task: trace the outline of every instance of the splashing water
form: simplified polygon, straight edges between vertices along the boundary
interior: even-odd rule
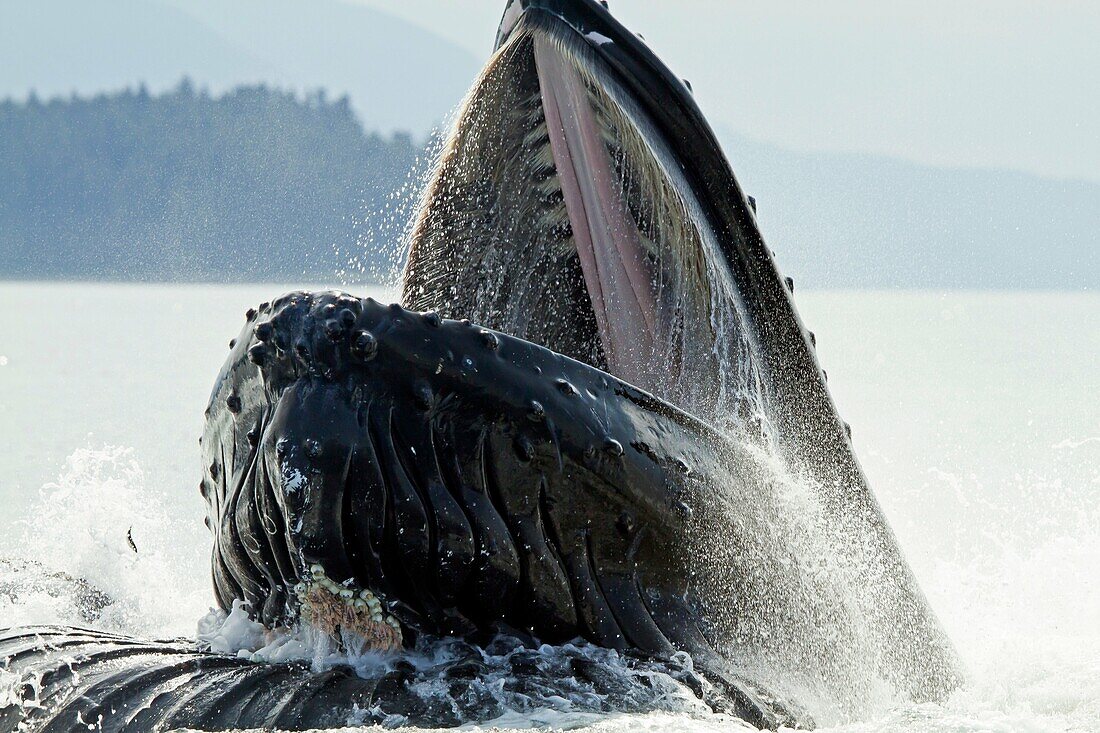
[[[401,267],[408,249],[408,239],[413,213],[419,202],[419,197],[443,143],[443,137],[438,129],[429,135],[422,152],[414,161],[401,184],[387,194],[382,203],[371,210],[365,210],[353,225],[357,234],[354,248],[345,251],[339,244],[333,243],[333,252],[345,263],[335,274],[337,282],[344,287],[364,282],[382,283],[391,288],[396,288]]]
[[[654,662],[583,642],[533,647],[517,637],[501,634],[482,647],[456,638],[420,639],[415,648],[398,653],[362,652],[355,639],[344,637],[341,644],[305,624],[295,628],[271,631],[250,619],[246,608],[238,600],[229,613],[214,609],[199,622],[198,639],[202,648],[263,663],[298,661],[306,663],[317,673],[337,665],[349,665],[365,678],[376,678],[403,665],[412,675],[406,688],[428,707],[438,709],[441,721],[468,708],[495,711],[494,726],[526,728],[555,723],[572,727],[596,721],[610,711],[659,711],[693,718],[715,717],[697,695],[710,690],[709,683],[694,672],[691,656],[680,652],[666,662]],[[383,700],[367,719],[383,719],[385,728],[405,723],[400,715],[385,716]]]
[[[69,457],[58,481],[46,485],[35,508],[20,522],[22,558],[35,564],[8,561],[6,578],[0,575],[0,584],[9,586],[9,594],[0,596],[0,616],[5,626],[32,623],[85,624],[90,620],[102,629],[144,636],[161,636],[180,633],[180,613],[199,615],[210,599],[203,556],[183,556],[178,551],[181,542],[194,547],[197,531],[170,518],[164,496],[147,488],[143,472],[129,449],[108,447],[101,449],[80,448]],[[93,589],[104,596],[90,607],[82,588]]]

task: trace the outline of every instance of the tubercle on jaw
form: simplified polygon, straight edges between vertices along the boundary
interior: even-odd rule
[[[235,347],[237,364],[246,360],[257,368],[268,391],[276,392],[300,376],[311,374],[336,382],[353,379],[364,370],[388,370],[398,363],[412,378],[413,401],[419,409],[428,410],[436,404],[433,393],[438,382],[491,385],[502,407],[510,406],[537,413],[536,403],[549,407],[549,400],[579,401],[576,407],[605,398],[610,386],[604,378],[601,383],[583,384],[566,364],[553,363],[565,357],[540,350],[508,336],[475,326],[466,320],[446,320],[433,311],[422,313],[334,292],[315,294],[291,293],[246,314],[249,323]],[[524,378],[495,383],[481,368],[502,358]],[[226,405],[235,415],[240,409],[240,399],[235,390],[226,399]],[[550,392],[538,397],[520,393],[534,390]],[[376,359],[381,352],[395,358],[380,362]],[[609,436],[599,435],[592,438],[602,444]]]

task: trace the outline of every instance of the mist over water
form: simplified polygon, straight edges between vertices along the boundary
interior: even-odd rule
[[[941,710],[910,711],[917,730],[1100,730],[1100,502],[1100,404],[1094,398],[1100,378],[1095,366],[1100,349],[1100,297],[1088,294],[951,293],[810,293],[798,299],[805,319],[817,330],[820,356],[842,416],[853,424],[855,445],[878,498],[924,590],[969,669],[970,683]]]
[[[963,657],[970,676],[967,685],[943,705],[901,705],[835,731],[1100,730],[1100,507],[1100,407],[1094,397],[1100,385],[1094,364],[1100,363],[1100,296],[1044,294],[800,293],[797,301],[805,322],[817,333],[819,354],[842,416],[853,425],[855,446],[873,487],[927,596]],[[0,499],[4,509],[0,557],[29,558],[97,587],[115,599],[92,625],[139,636],[194,636],[197,622],[213,604],[208,569],[209,536],[202,524],[197,439],[210,386],[246,308],[290,288],[274,286],[212,287],[208,286],[0,285]],[[0,625],[53,622],[86,625],[65,581],[47,582],[40,571],[0,566]],[[678,707],[675,712],[600,718],[551,711],[508,724],[590,726],[597,730],[731,730],[733,722]],[[63,339],[22,316],[27,300],[73,303]]]

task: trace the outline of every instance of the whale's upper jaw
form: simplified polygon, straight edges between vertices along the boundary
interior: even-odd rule
[[[709,419],[739,423],[756,432],[753,417],[769,410],[748,402],[768,399],[764,393],[719,405],[709,397],[723,391],[720,362],[744,361],[740,352],[754,351],[749,369],[777,366],[797,389],[828,398],[810,343],[756,223],[755,213],[687,86],[599,3],[587,1],[515,0],[506,7],[494,54],[461,109],[414,225],[404,281],[404,300],[407,306],[470,319],[528,339],[603,369]],[[715,356],[715,341],[722,339],[740,353]],[[833,431],[844,430],[834,417]]]

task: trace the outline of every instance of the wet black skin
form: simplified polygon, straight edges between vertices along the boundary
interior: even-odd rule
[[[601,646],[665,655],[685,649],[728,677],[731,710],[762,724],[777,722],[765,693],[742,684],[710,645],[688,555],[691,533],[731,531],[705,509],[709,482],[751,483],[753,475],[732,475],[717,452],[739,450],[698,420],[599,370],[525,341],[471,324],[334,293],[289,294],[255,312],[240,335],[212,396],[203,443],[210,471],[202,486],[215,521],[214,584],[223,608],[243,597],[269,627],[292,621],[296,608],[286,592],[317,562],[335,579],[351,578],[374,591],[403,626],[407,642],[419,634],[483,636],[504,625],[553,643],[581,637]]]

